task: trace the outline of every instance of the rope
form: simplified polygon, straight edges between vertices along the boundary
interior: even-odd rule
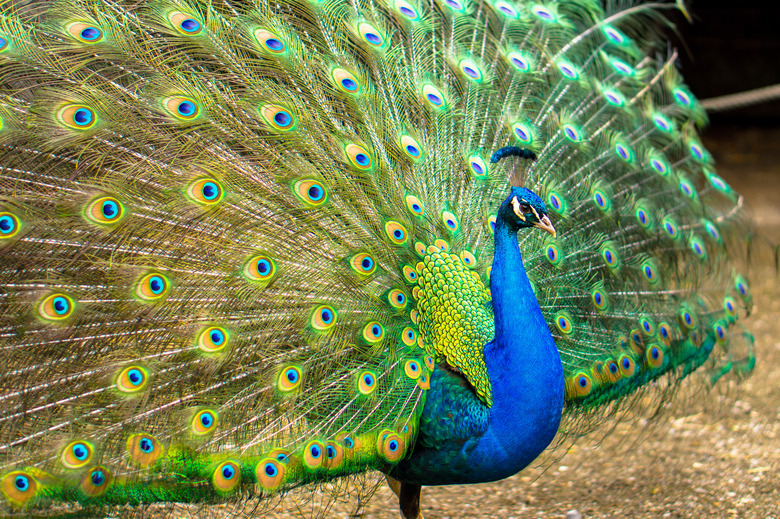
[[[701,101],[702,106],[707,112],[725,111],[761,103],[775,99],[780,98],[780,84],[774,85],[738,93],[706,99]]]

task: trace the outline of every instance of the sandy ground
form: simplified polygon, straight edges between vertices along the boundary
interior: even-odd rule
[[[746,323],[755,336],[758,363],[752,376],[743,383],[729,385],[726,398],[722,396],[724,388],[699,395],[696,405],[678,405],[651,430],[621,427],[606,436],[596,433],[577,442],[563,458],[545,470],[530,468],[511,478],[492,484],[424,488],[422,501],[426,519],[485,518],[497,519],[546,518],[576,518],[575,510],[585,518],[741,518],[780,519],[780,318],[780,281],[768,255],[759,260],[750,273],[755,303],[754,315]],[[743,193],[754,214],[760,233],[780,244],[780,130],[729,128],[710,131],[706,144],[716,158],[719,173],[735,188]],[[302,509],[304,516],[317,511],[326,517],[386,519],[398,519],[397,498],[383,485],[360,513],[354,514],[355,501],[336,505],[327,512],[316,506]],[[285,509],[273,517],[295,516],[294,510]]]

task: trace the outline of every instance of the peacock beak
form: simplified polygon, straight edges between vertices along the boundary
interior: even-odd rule
[[[556,231],[549,218],[546,214],[540,221],[533,223],[533,226],[544,230],[549,233],[555,238],[557,235]]]

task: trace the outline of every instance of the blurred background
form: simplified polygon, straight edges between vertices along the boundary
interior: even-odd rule
[[[678,27],[679,36],[672,39],[673,45],[679,49],[681,71],[692,90],[701,100],[774,85],[780,85],[780,3],[750,0],[737,1],[715,0],[700,0],[696,2],[686,2],[694,23],[688,23],[682,15],[676,12],[672,18]],[[773,100],[732,110],[711,113],[711,130],[731,125],[743,126],[748,125],[764,126],[777,128],[780,124],[780,97]]]

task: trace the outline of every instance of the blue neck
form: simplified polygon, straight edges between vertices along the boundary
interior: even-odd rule
[[[559,427],[564,397],[564,376],[559,354],[537,302],[524,268],[517,240],[517,229],[512,229],[499,215],[495,235],[495,249],[491,279],[491,288],[495,327],[495,339],[484,346],[484,356],[492,391],[492,406],[488,409],[470,389],[465,388],[463,379],[444,369],[437,369],[433,372],[420,423],[420,430],[412,456],[401,462],[390,474],[398,479],[425,485],[457,484],[493,481],[513,475],[531,463],[551,442]]]
[[[490,277],[495,327],[495,339],[485,346],[484,355],[491,382],[493,403],[490,412],[489,428],[480,440],[478,450],[485,454],[492,451],[496,464],[496,479],[513,474],[525,467],[543,451],[552,440],[559,427],[564,397],[564,376],[559,354],[525,271],[517,239],[517,229],[513,229],[500,216],[496,224],[494,261]],[[523,232],[539,232],[534,229]]]

